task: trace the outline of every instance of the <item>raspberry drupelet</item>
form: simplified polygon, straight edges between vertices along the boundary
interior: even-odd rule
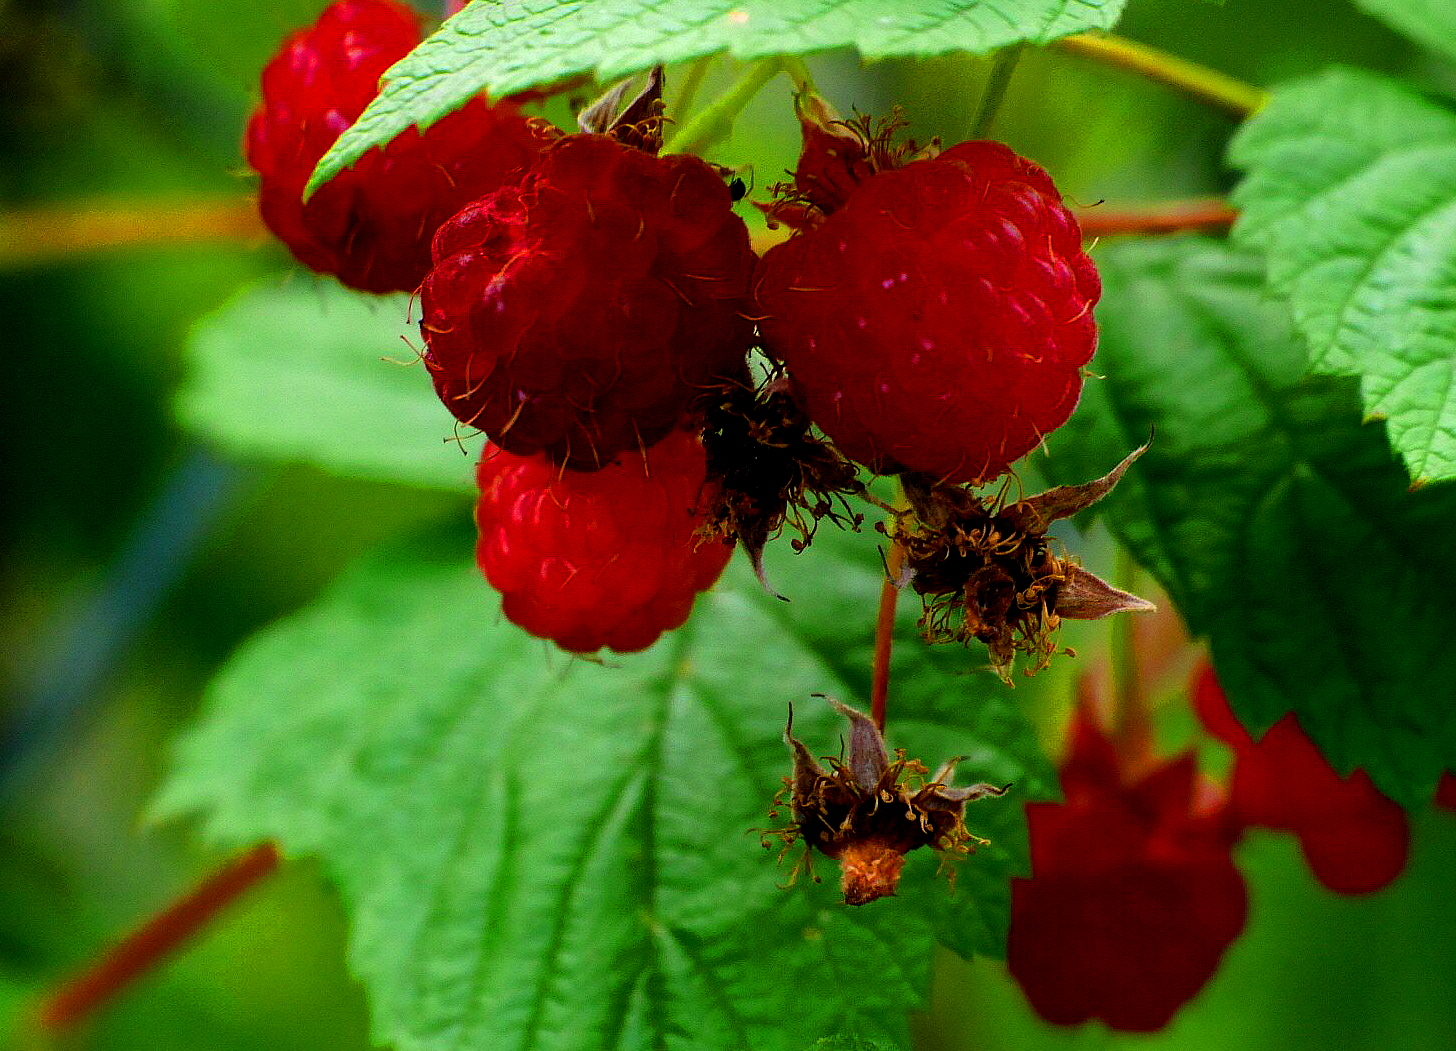
[[[427,345],[426,360],[442,401],[460,421],[484,431],[500,447],[523,456],[543,450],[555,461],[580,470],[595,470],[626,450],[646,449],[678,426],[698,398],[740,375],[754,333],[747,315],[748,286],[756,258],[723,178],[703,160],[691,155],[657,156],[601,134],[574,134],[553,143],[525,180],[472,203],[439,231],[434,244],[435,266],[421,288],[422,333]]]
[[[626,653],[648,648],[662,633],[684,624],[699,593],[712,586],[725,567],[733,548],[719,541],[698,538],[704,517],[706,455],[696,435],[677,429],[643,455],[633,452],[596,472],[582,472],[559,468],[541,455],[521,457],[488,445],[478,468],[479,489],[477,562],[492,586],[502,593],[506,618],[532,634],[552,640],[569,652],[592,653],[603,647]]]
[[[859,140],[815,122],[804,110],[805,155],[776,217],[800,229],[764,254],[755,278],[756,310],[767,349],[786,364],[812,418],[844,454],[879,473],[919,472],[941,481],[982,482],[998,476],[1068,419],[1080,396],[1084,367],[1095,353],[1096,333],[1092,310],[1101,292],[1097,270],[1082,249],[1080,229],[1046,172],[1000,143],[975,140],[899,166],[898,154],[864,126]]]
[[[347,286],[370,292],[415,291],[430,266],[430,243],[436,229],[465,204],[518,178],[535,161],[548,136],[540,122],[530,121],[509,103],[490,104],[479,96],[422,132],[412,127],[384,146],[370,150],[357,163],[325,184],[305,204],[301,194],[319,160],[376,96],[382,74],[421,42],[421,17],[408,6],[389,0],[336,0],[312,26],[292,34],[262,72],[262,104],[248,122],[244,147],[247,162],[260,174],[259,205],[264,222],[305,267],[336,276]]]

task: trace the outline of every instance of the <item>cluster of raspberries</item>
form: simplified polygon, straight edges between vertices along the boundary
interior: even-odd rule
[[[336,0],[314,26],[293,35],[263,73],[263,104],[247,126],[246,157],[259,175],[263,218],[303,264],[368,292],[418,292],[426,362],[441,400],[458,420],[490,437],[478,470],[479,563],[515,623],[574,652],[641,650],[686,619],[696,595],[716,581],[739,539],[758,563],[763,538],[826,511],[828,494],[861,491],[848,460],[879,473],[916,473],[940,483],[983,483],[1002,474],[1072,413],[1096,339],[1091,313],[1101,288],[1075,222],[1045,171],[996,142],[966,142],[941,152],[891,146],[891,128],[835,121],[811,94],[799,99],[805,146],[792,182],[779,186],[768,216],[793,232],[758,258],[723,171],[693,155],[660,155],[660,84],[617,114],[594,114],[570,135],[522,113],[514,100],[476,100],[423,131],[410,129],[301,201],[302,189],[318,160],[375,96],[381,75],[421,40],[420,17],[396,0]],[[757,391],[747,359],[758,346],[776,375]]]

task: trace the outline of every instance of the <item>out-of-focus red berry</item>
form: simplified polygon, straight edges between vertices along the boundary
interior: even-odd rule
[[[1343,894],[1364,894],[1383,888],[1401,873],[1408,859],[1410,831],[1406,811],[1380,792],[1362,769],[1342,778],[1305,734],[1292,713],[1279,720],[1257,742],[1236,720],[1211,666],[1205,663],[1195,674],[1193,690],[1195,709],[1209,732],[1231,746],[1235,757],[1229,788],[1233,811],[1242,824],[1294,832],[1314,877],[1328,889]]]
[[[1247,910],[1246,886],[1230,855],[1239,832],[1222,801],[1201,790],[1191,752],[1166,761],[1136,779],[1087,711],[1080,711],[1074,719],[1070,749],[1061,769],[1064,802],[1027,804],[1033,877],[1014,881],[1007,965],[1038,1014],[1049,1021],[1067,1026],[1097,1019],[1118,1030],[1150,1032],[1161,1028],[1209,981],[1229,944],[1243,931]]]
[[[1449,772],[1444,773],[1438,785],[1435,800],[1436,804],[1443,808],[1456,811],[1456,776]]]

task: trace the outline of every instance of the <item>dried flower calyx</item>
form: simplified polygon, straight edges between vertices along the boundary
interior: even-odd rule
[[[781,224],[796,230],[816,228],[828,215],[839,209],[859,185],[878,172],[900,168],[914,160],[934,157],[940,151],[939,139],[922,148],[912,141],[896,143],[896,135],[908,124],[896,110],[890,117],[879,120],[860,114],[849,120],[839,118],[823,98],[809,90],[796,95],[795,109],[801,125],[803,148],[791,182],[775,183],[768,188],[775,198],[771,204],[761,205],[771,228]]]
[[[645,84],[634,97],[628,98],[632,79],[621,81],[578,114],[578,126],[583,133],[612,135],[625,145],[656,156],[663,144],[663,67],[657,66],[650,70]]]
[[[1004,794],[1007,788],[984,783],[956,789],[947,785],[960,758],[950,759],[932,777],[919,759],[907,759],[900,749],[891,761],[882,734],[868,716],[831,698],[828,702],[851,723],[849,758],[829,761],[827,772],[792,734],[792,712],[784,736],[794,755],[793,775],[785,780],[793,818],[791,826],[767,834],[780,836],[787,849],[799,840],[841,863],[844,903],[857,906],[895,893],[907,852],[926,845],[948,857],[965,856],[988,842],[969,833],[962,819],[966,802]]]
[[[980,496],[967,488],[934,482],[922,476],[904,475],[905,492],[912,508],[885,531],[905,550],[905,567],[898,585],[910,585],[926,602],[921,626],[929,642],[983,642],[989,649],[993,668],[1009,683],[1014,656],[1019,650],[1033,661],[1026,674],[1045,668],[1057,650],[1056,633],[1062,619],[1096,619],[1116,613],[1154,611],[1152,603],[1111,586],[1074,562],[1055,553],[1045,533],[1052,523],[1093,505],[1113,489],[1131,463],[1147,448],[1136,449],[1106,476],[1084,485],[1060,486],[1014,502]]]
[[[765,545],[787,525],[798,534],[790,542],[795,551],[802,551],[811,540],[820,520],[827,517],[837,525],[857,530],[865,518],[847,503],[850,495],[873,501],[854,468],[832,445],[811,431],[809,419],[795,401],[786,378],[774,377],[758,389],[747,380],[724,388],[706,404],[703,440],[708,459],[708,478],[717,483],[716,498],[708,510],[709,520],[702,531],[706,538],[739,539],[750,558],[761,583],[772,593],[764,577],[762,558]]]

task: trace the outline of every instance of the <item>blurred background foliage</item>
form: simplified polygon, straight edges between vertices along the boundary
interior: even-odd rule
[[[251,279],[314,282],[261,235],[81,252],[44,251],[29,220],[61,212],[166,214],[185,205],[227,210],[250,191],[238,146],[259,70],[285,33],[314,19],[321,0],[0,0],[0,314],[9,324],[0,536],[0,1042],[27,1001],[218,862],[190,845],[186,829],[142,827],[139,816],[164,764],[168,740],[191,715],[210,672],[252,630],[309,600],[346,562],[407,525],[469,513],[461,498],[327,476],[309,469],[227,464],[173,423],[170,406],[188,329]],[[919,1033],[926,1048],[1121,1046],[1340,1049],[1447,1046],[1456,1026],[1456,981],[1447,958],[1456,940],[1456,898],[1450,892],[1456,817],[1417,814],[1412,865],[1395,887],[1367,899],[1338,899],[1313,884],[1287,838],[1255,834],[1239,852],[1253,886],[1251,926],[1209,988],[1161,1035],[1145,1040],[1049,1029],[1032,1016],[998,964],[945,959]],[[64,1044],[89,1048],[367,1048],[364,998],[342,965],[343,922],[332,894],[309,865],[290,865],[228,914],[199,942]],[[1223,192],[1232,180],[1220,157],[1233,121],[1133,77],[1051,50],[1023,55],[994,132],[1049,167],[1073,202],[1127,204]],[[1338,62],[1404,74],[1427,88],[1456,91],[1456,73],[1340,0],[1131,0],[1121,32],[1263,86]],[[861,67],[852,54],[812,59],[821,90],[841,108],[881,115],[900,103],[919,137],[966,138],[989,62],[961,56]],[[794,158],[796,137],[782,80],[767,89],[713,153],[724,164],[751,163],[760,194]],[[720,63],[699,99],[734,76]]]

